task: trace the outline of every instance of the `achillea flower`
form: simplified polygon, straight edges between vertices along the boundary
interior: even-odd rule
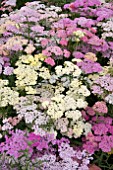
[[[93,72],[98,72],[102,71],[102,68],[100,64],[96,62],[86,59],[85,58],[82,62],[78,62],[77,64],[86,74],[95,73]]]
[[[104,114],[108,112],[108,109],[105,102],[103,101],[98,102],[100,101],[96,102],[93,106],[94,111],[95,111],[101,114],[102,112]]]
[[[51,57],[49,57],[44,60],[47,64],[48,64],[52,66],[56,65],[55,64],[54,58],[53,60]]]

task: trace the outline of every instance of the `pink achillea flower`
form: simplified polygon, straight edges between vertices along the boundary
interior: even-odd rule
[[[47,64],[48,64],[52,66],[56,65],[55,64],[54,58],[53,60],[51,57],[49,57],[44,60]]]
[[[45,38],[41,40],[41,45],[42,47],[46,47],[48,45],[49,41],[49,40]]]
[[[64,56],[65,58],[69,58],[71,53],[69,53],[71,52],[65,49],[64,50]]]
[[[96,102],[93,106],[94,111],[101,113],[107,113],[108,111],[108,109],[105,102],[103,101],[98,102],[100,101]]]
[[[67,46],[68,42],[66,39],[62,38],[59,43],[60,44],[64,46]]]
[[[82,115],[83,115],[84,119],[88,121],[90,118],[91,116],[92,118],[95,114],[95,112],[92,107],[87,106],[84,110],[81,111]]]

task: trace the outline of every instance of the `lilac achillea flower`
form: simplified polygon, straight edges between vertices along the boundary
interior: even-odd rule
[[[4,68],[3,74],[6,75],[11,75],[13,72],[14,68],[9,66],[5,67]]]

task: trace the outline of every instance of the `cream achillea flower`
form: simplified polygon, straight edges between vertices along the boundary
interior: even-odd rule
[[[55,95],[61,94],[65,89],[66,88],[64,88],[62,83],[58,83],[55,87]]]
[[[35,85],[38,77],[38,73],[35,71],[33,66],[22,64],[20,64],[15,70],[14,68],[14,73],[16,76],[17,80],[15,82],[17,87],[20,88],[25,88],[25,86],[28,86]]]
[[[81,136],[83,132],[84,127],[84,123],[82,121],[78,121],[74,126],[73,129],[74,137],[76,138]]]
[[[85,33],[83,31],[79,30],[75,31],[73,33],[74,37],[75,35],[74,40],[77,42],[81,41],[80,40],[80,38],[84,37]]]
[[[90,123],[84,123],[83,120],[78,121],[73,127],[73,130],[74,138],[78,138],[79,137],[83,134],[86,135],[91,131],[91,127],[92,127]]]
[[[9,87],[5,87],[8,85],[8,80],[1,80],[0,78],[0,107],[4,107],[8,105],[8,104],[13,105],[17,104],[19,100],[19,93],[13,90]]]
[[[59,95],[61,94],[57,95],[51,98],[51,101],[48,107],[47,111],[47,115],[48,115],[53,119],[57,120],[58,118],[62,117],[65,110],[65,103],[63,97],[64,99],[64,95]]]
[[[82,99],[81,100],[81,105],[83,102],[83,106],[84,104],[85,97],[89,96],[90,94],[90,92],[85,85],[82,85],[82,82],[75,78],[75,79],[72,80],[69,86],[69,90],[65,93],[68,95],[72,97],[77,101],[75,102],[80,102],[76,100]],[[84,105],[87,106],[87,104]]]
[[[64,98],[65,107],[65,111],[69,110],[72,109],[70,110],[75,110],[77,108],[77,104],[75,99],[73,97],[66,95]]]
[[[86,101],[86,97],[90,95],[90,92],[84,84],[83,86],[82,80],[79,80],[79,78],[82,72],[76,65],[69,61],[65,61],[63,66],[56,66],[55,69],[55,73],[57,74],[53,74],[54,77],[50,77],[49,83],[53,84],[55,83],[54,93],[54,97],[52,97],[45,107],[47,115],[51,117],[50,118],[54,120],[55,124],[53,126],[55,129],[60,130],[61,133],[69,137],[79,137],[84,134],[86,135],[91,129],[91,125],[89,124],[86,125],[85,121],[82,117],[82,115],[80,109],[85,108],[86,108],[88,104]],[[67,81],[67,83],[65,86],[65,82]],[[65,122],[63,127],[63,121]],[[42,106],[44,105],[42,102]],[[52,78],[54,79],[52,80],[51,80]]]
[[[4,87],[4,86],[8,85],[9,81],[8,83],[8,80],[4,80],[0,79],[0,88]]]

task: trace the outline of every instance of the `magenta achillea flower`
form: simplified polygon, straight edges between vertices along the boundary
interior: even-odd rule
[[[27,138],[25,136],[25,132],[20,130],[16,130],[15,134],[14,132],[11,132],[11,137],[5,136],[6,141],[0,144],[0,149],[1,153],[7,152],[6,153],[7,155],[14,156],[16,158],[17,158],[23,154],[20,152],[19,151],[21,150],[30,149],[30,148],[27,143],[26,140],[27,142]]]
[[[96,114],[93,108],[88,106],[83,110],[81,112],[85,120],[87,120],[87,121],[91,119],[89,118],[95,116],[95,114]]]
[[[23,151],[27,149],[28,150],[28,154],[33,154],[33,149],[36,147],[38,151],[42,151],[44,149],[48,149],[49,142],[53,142],[51,141],[54,140],[54,136],[52,135],[47,135],[42,137],[39,135],[37,135],[33,133],[29,133],[29,134],[26,132],[19,130],[16,129],[16,131],[11,131],[10,133],[11,137],[5,136],[5,142],[1,143],[0,146],[0,152],[2,153],[6,152],[7,155],[14,156],[12,157],[18,158],[23,155],[23,153],[19,151]]]
[[[11,136],[10,137],[6,136],[6,141],[0,145],[0,151],[3,152],[1,153],[6,152],[6,154],[14,157],[14,159],[24,155],[24,152],[19,152],[21,151],[28,150],[27,154],[31,155],[31,158],[29,159],[35,159],[45,161],[41,163],[43,164],[43,170],[48,169],[52,170],[59,167],[60,168],[61,167],[64,169],[71,168],[71,170],[75,170],[73,169],[78,168],[80,169],[85,168],[85,170],[88,170],[88,166],[92,157],[84,150],[82,151],[78,150],[74,150],[73,147],[70,146],[68,140],[62,138],[61,140],[55,140],[53,135],[48,135],[41,137],[40,135],[36,135],[32,133],[27,134],[26,132],[20,130],[16,130],[16,132],[11,132]],[[54,147],[54,143],[55,145],[57,144],[58,149]],[[53,146],[51,145],[52,143],[53,145]],[[56,153],[57,150],[57,155]]]
[[[113,119],[109,117],[103,117],[101,116],[97,118],[95,116],[92,120],[93,125],[92,130],[93,133],[89,133],[86,137],[86,141],[84,141],[83,146],[83,148],[87,150],[88,152],[93,154],[95,151],[99,151],[100,148],[103,152],[110,152],[113,147],[113,131],[111,129],[113,128],[112,121],[113,123]]]
[[[40,135],[33,134],[35,133],[30,133],[28,137],[28,141],[31,141],[32,144],[31,145],[32,148],[36,147],[38,149],[36,150],[42,151],[44,149],[48,149],[49,145],[48,147],[50,141],[51,143],[54,138],[54,136],[50,135],[51,136],[46,135],[48,136],[41,137]],[[51,139],[48,138],[49,136],[50,138]]]

